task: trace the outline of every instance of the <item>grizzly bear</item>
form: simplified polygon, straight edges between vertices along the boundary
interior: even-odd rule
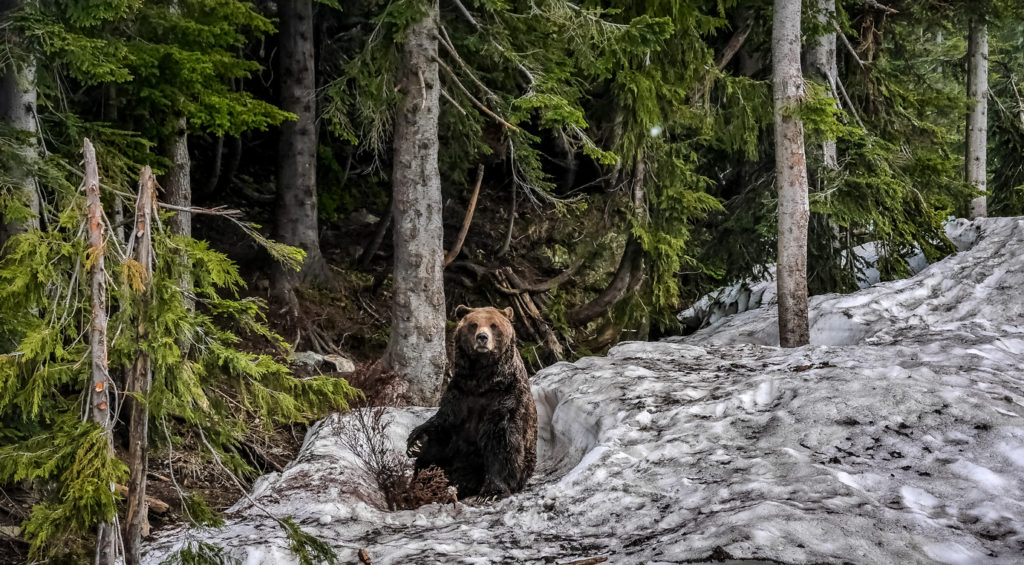
[[[418,472],[434,465],[443,470],[451,486],[455,486],[460,499],[476,496],[487,499],[502,498],[521,490],[533,472],[536,463],[537,415],[527,373],[517,348],[512,322],[513,308],[501,310],[492,307],[472,308],[460,305],[455,312],[460,318],[454,337],[453,373],[435,415],[410,433],[407,444],[407,454],[416,457],[415,468]]]

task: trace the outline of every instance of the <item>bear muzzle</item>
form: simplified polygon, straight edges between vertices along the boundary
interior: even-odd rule
[[[490,344],[491,338],[490,333],[485,330],[481,330],[476,334],[475,339],[476,343],[475,350],[479,352],[485,352],[490,350]]]

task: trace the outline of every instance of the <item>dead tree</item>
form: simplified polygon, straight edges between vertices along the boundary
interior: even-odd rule
[[[91,363],[90,414],[93,421],[103,429],[106,438],[109,456],[113,457],[112,437],[111,432],[114,421],[110,408],[109,387],[111,383],[108,370],[107,347],[106,282],[107,275],[104,265],[104,251],[105,247],[103,211],[100,197],[98,169],[94,146],[85,138],[83,150],[85,169],[84,181],[86,197],[88,246],[88,264],[90,268],[91,294],[91,310],[90,341]],[[117,558],[116,542],[117,532],[113,519],[98,523],[96,563],[100,565],[113,565]]]
[[[141,540],[149,533],[146,473],[148,469],[148,398],[152,382],[152,369],[150,357],[142,348],[134,362],[127,372],[126,391],[137,396],[128,400],[130,407],[130,433],[128,463],[130,476],[126,520],[126,561],[128,565],[141,564]],[[134,229],[129,244],[130,261],[135,275],[133,280],[135,291],[144,297],[140,306],[137,341],[142,344],[149,333],[146,320],[149,291],[153,273],[152,220],[157,216],[156,183],[151,168],[147,165],[142,170],[135,213]]]

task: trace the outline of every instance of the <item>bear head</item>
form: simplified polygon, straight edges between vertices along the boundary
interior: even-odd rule
[[[515,333],[512,325],[513,311],[511,307],[500,310],[492,307],[472,308],[460,304],[456,310],[456,314],[460,319],[456,330],[455,341],[457,347],[463,352],[477,355],[500,356],[510,348],[515,348]]]

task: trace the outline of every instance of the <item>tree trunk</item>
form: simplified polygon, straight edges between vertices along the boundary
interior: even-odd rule
[[[327,267],[320,250],[318,234],[316,168],[317,133],[315,123],[316,111],[313,33],[314,28],[312,0],[297,0],[278,3],[280,23],[280,41],[279,70],[281,77],[281,109],[296,114],[298,120],[282,123],[279,147],[277,230],[278,241],[303,249],[307,254],[300,273],[295,273],[284,268],[277,268],[275,279],[275,291],[293,311],[296,306],[294,291],[300,282],[323,282],[327,276]]]
[[[148,354],[140,350],[135,362],[128,370],[127,391],[137,394],[138,398],[125,396],[130,409],[129,444],[128,464],[130,476],[127,501],[125,548],[126,565],[137,565],[141,563],[142,540],[149,532],[146,476],[148,469],[148,398],[152,381],[151,361]],[[145,166],[141,174],[131,243],[132,257],[143,269],[143,287],[138,291],[145,293],[149,289],[153,271],[152,220],[156,213],[156,184],[150,166]],[[144,298],[139,310],[138,341],[143,342],[147,335],[148,327],[140,321],[145,319],[149,301]]]
[[[103,214],[99,188],[99,177],[95,151],[90,141],[85,139],[83,150],[85,168],[85,183],[87,215],[87,235],[92,263],[90,272],[91,292],[90,350],[91,356],[90,415],[92,420],[104,430],[110,457],[113,457],[111,431],[114,422],[109,403],[109,390],[110,380],[107,363],[106,274],[104,264],[104,250],[105,244]],[[116,543],[117,533],[112,520],[98,523],[97,534],[96,565],[114,564],[117,557]]]
[[[779,331],[780,343],[783,347],[797,347],[809,343],[807,280],[807,236],[809,216],[808,185],[802,122],[796,112],[796,106],[803,100],[805,93],[800,67],[800,28],[801,6],[800,0],[775,0],[772,38],[774,115],[776,170],[778,193],[778,248],[777,271]]]
[[[185,208],[191,207],[192,197],[190,171],[190,160],[188,148],[187,121],[183,116],[175,119],[174,134],[167,148],[167,155],[171,161],[171,166],[165,176],[162,184],[165,196],[164,200],[168,204]],[[169,229],[172,234],[191,236],[191,213],[177,210],[169,221]]]
[[[809,70],[827,85],[831,93],[838,99],[838,91],[836,83],[838,72],[836,57],[836,34],[833,30],[816,39],[808,52],[807,59]],[[835,17],[835,0],[816,0],[817,7],[816,14],[818,20],[826,29],[834,30],[833,21]],[[836,140],[825,140],[822,144],[823,167],[830,169],[837,169],[838,165],[836,145]]]
[[[447,360],[445,346],[445,302],[443,282],[443,256],[442,201],[438,160],[439,83],[437,61],[438,6],[435,0],[430,0],[428,15],[408,28],[398,84],[403,98],[395,118],[393,187],[394,281],[391,334],[384,360],[384,369],[396,372],[405,383],[404,400],[413,404],[432,405],[438,401]]]
[[[968,46],[968,97],[972,105],[967,118],[966,139],[966,181],[982,192],[987,191],[987,111],[988,83],[988,39],[986,23],[971,19]],[[986,217],[987,213],[987,199],[985,195],[972,199],[970,209],[970,218]]]
[[[11,236],[40,228],[41,205],[36,181],[29,166],[38,156],[37,95],[35,80],[36,69],[34,61],[30,61],[20,68],[13,62],[8,63],[7,72],[0,76],[0,120],[14,129],[25,132],[26,142],[19,151],[24,161],[4,173],[11,181],[19,201],[30,210],[32,217],[27,219],[17,219],[5,220],[0,209],[0,249]],[[0,15],[5,15],[21,6],[21,0],[0,0]]]

